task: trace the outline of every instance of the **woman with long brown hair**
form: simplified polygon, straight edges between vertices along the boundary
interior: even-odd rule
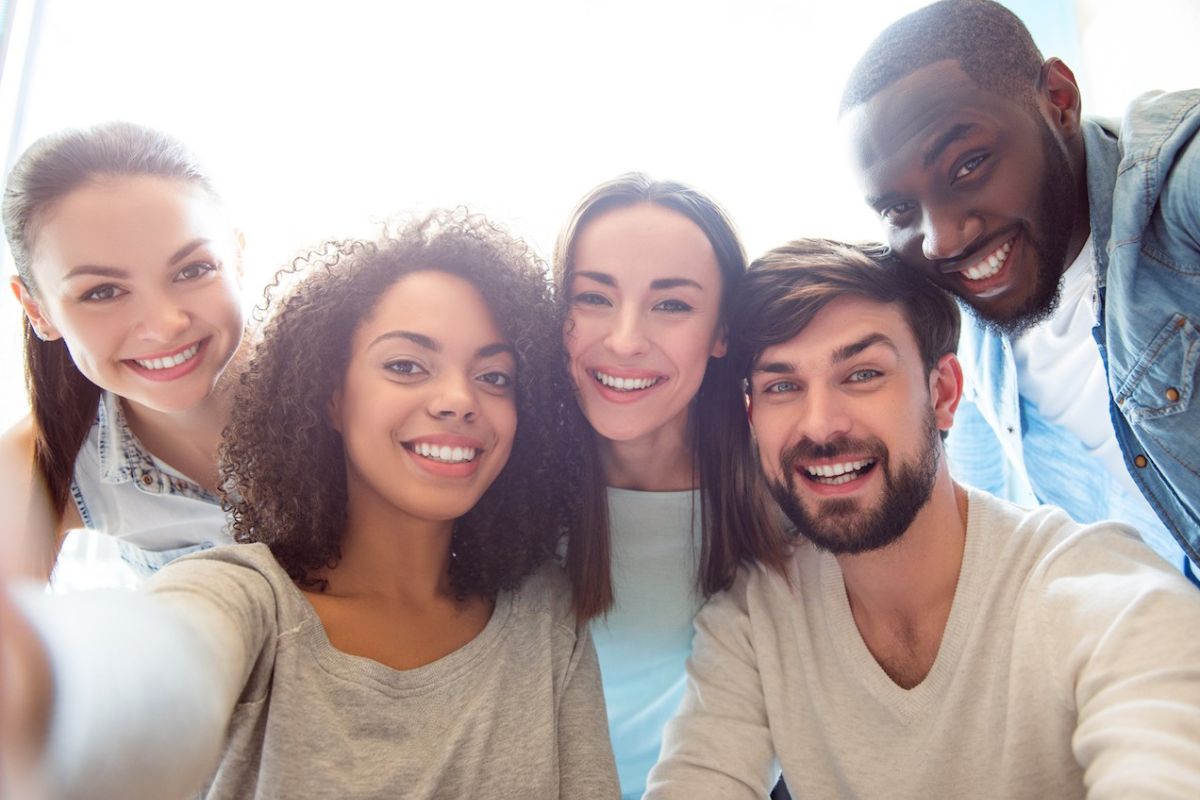
[[[21,572],[48,578],[64,534],[71,528],[88,527],[116,536],[125,560],[145,574],[183,553],[231,541],[219,500],[217,450],[229,410],[231,382],[245,326],[240,297],[242,242],[206,172],[183,144],[164,133],[128,123],[111,123],[87,129],[63,131],[40,139],[25,152],[8,177],[3,200],[4,227],[17,272],[10,285],[24,310],[25,367],[31,414],[0,438],[0,465],[4,471],[2,503],[13,529],[24,536]]]
[[[573,530],[566,554],[581,617],[597,617],[593,625],[623,796],[639,798],[658,753],[662,728],[681,700],[694,615],[705,597],[730,585],[749,543],[780,535],[763,495],[739,382],[726,359],[726,308],[747,263],[730,218],[710,198],[690,187],[631,173],[602,184],[584,196],[560,234],[554,262],[556,285],[564,315],[564,339],[579,409],[593,433],[578,444],[586,475],[580,524]]]

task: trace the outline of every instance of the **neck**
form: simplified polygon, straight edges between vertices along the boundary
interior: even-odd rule
[[[410,602],[419,605],[455,597],[449,578],[453,521],[415,519],[396,508],[389,501],[364,488],[356,481],[351,481],[348,488],[347,520],[340,546],[341,556],[337,565],[314,575],[328,581],[327,593],[336,596],[373,596]]]
[[[598,438],[598,450],[607,485],[611,487],[643,491],[673,491],[694,489],[697,485],[694,453],[688,436],[689,426],[685,417],[678,425],[668,425],[635,440],[619,441]]]
[[[935,630],[939,639],[952,605],[965,549],[967,506],[966,491],[950,479],[947,469],[943,464],[929,500],[900,539],[888,547],[866,553],[837,556],[851,609],[860,631],[871,628]]]
[[[1082,133],[1069,146],[1068,159],[1074,173],[1076,182],[1076,204],[1072,233],[1068,246],[1068,255],[1063,267],[1064,272],[1075,260],[1079,255],[1090,234],[1090,202],[1088,192],[1086,161],[1086,155]]]
[[[246,356],[244,343],[219,378],[211,393],[197,404],[184,410],[168,412],[158,411],[122,397],[122,405],[126,420],[131,430],[148,452],[185,474],[201,486],[215,493],[219,484],[218,452],[223,431],[229,419],[234,391]]]

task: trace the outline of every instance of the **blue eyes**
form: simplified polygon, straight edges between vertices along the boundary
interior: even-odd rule
[[[885,374],[881,370],[870,368],[862,368],[849,373],[844,379],[845,384],[860,385],[871,383]],[[768,384],[758,391],[764,395],[782,395],[802,391],[802,387],[797,381],[787,380],[781,380]]]

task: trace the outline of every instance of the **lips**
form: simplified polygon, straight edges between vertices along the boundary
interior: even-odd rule
[[[586,370],[591,379],[592,385],[596,387],[599,395],[612,402],[621,403],[635,402],[648,395],[668,381],[668,376],[660,373],[644,370],[615,369],[611,368],[590,368]]]
[[[1015,233],[1000,240],[993,239],[993,243],[976,251],[979,255],[973,255],[941,269],[943,275],[956,277],[962,294],[981,299],[989,298],[1007,292],[1011,287],[1013,252],[1017,247],[1018,237]]]
[[[125,365],[138,374],[147,379],[160,382],[174,380],[190,373],[203,361],[203,356],[211,339],[209,337],[173,349],[122,360]]]
[[[425,470],[439,477],[468,477],[477,470],[481,456],[485,450],[484,443],[475,438],[449,434],[436,434],[428,436],[422,436],[400,442],[403,449],[410,454],[416,464]]]

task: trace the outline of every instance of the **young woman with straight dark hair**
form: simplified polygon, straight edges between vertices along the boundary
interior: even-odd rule
[[[592,618],[623,796],[640,798],[648,771],[658,756],[661,729],[682,698],[685,660],[690,651],[693,617],[705,597],[729,586],[747,553],[773,550],[752,545],[782,535],[765,497],[752,447],[740,381],[725,356],[727,304],[746,268],[746,258],[731,220],[713,200],[693,188],[632,173],[599,185],[583,198],[560,233],[554,261],[555,278],[564,320],[564,337],[579,410],[593,431],[579,445],[586,477],[579,525],[573,530],[566,556],[579,615]]]
[[[0,438],[3,503],[15,531],[23,533],[21,571],[47,578],[66,530],[85,526],[116,536],[126,561],[145,574],[183,553],[230,541],[218,495],[217,450],[229,410],[229,376],[235,371],[244,325],[240,296],[241,241],[207,175],[191,152],[172,136],[141,126],[118,122],[48,135],[27,149],[8,177],[3,198],[4,227],[17,272],[10,287],[24,309],[25,367],[31,414]]]

